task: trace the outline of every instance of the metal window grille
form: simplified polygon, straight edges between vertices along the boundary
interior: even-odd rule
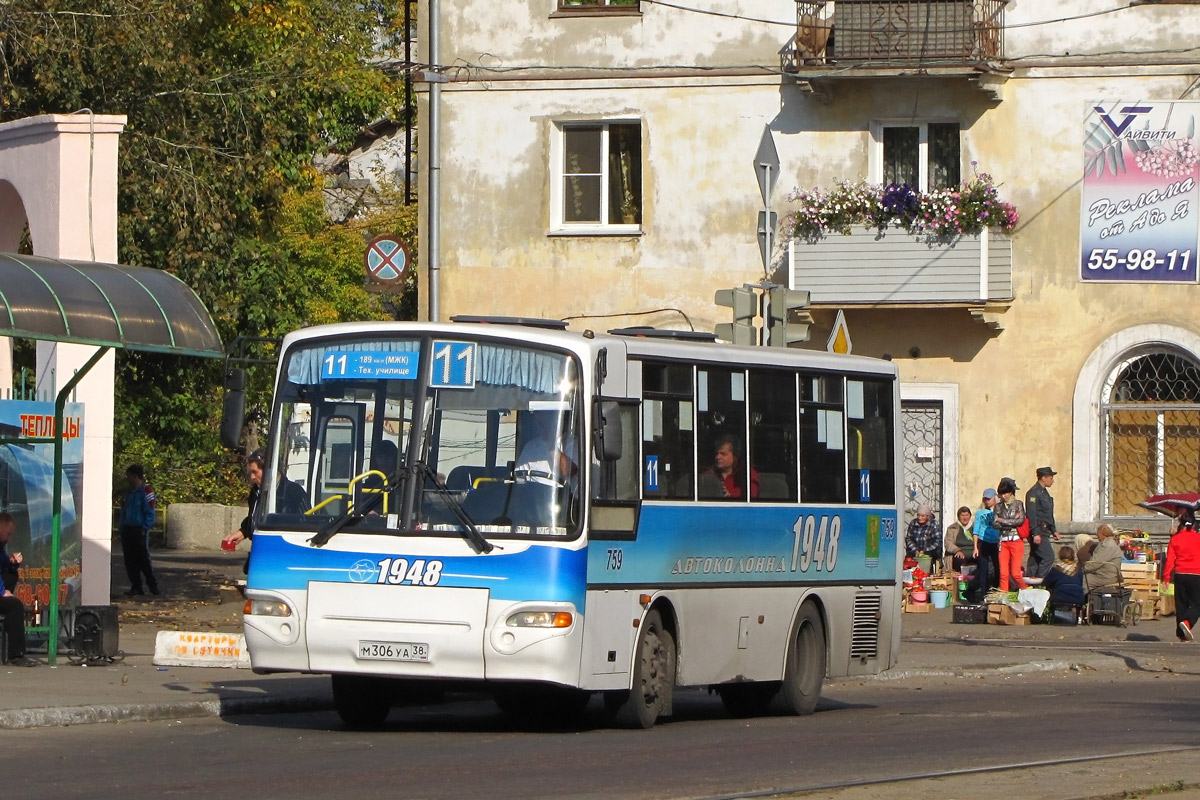
[[[1200,365],[1192,357],[1173,351],[1159,351],[1132,355],[1116,366],[1105,388],[1102,401],[1103,448],[1102,513],[1105,517],[1154,516],[1136,505],[1149,495],[1161,493],[1194,492],[1200,490]]]

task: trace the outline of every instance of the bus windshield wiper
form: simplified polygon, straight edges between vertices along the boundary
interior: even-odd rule
[[[386,479],[384,484],[379,491],[371,491],[360,508],[355,508],[351,499],[347,509],[344,513],[330,520],[308,541],[313,547],[322,547],[351,521],[358,521],[370,514],[380,503],[387,493],[394,492],[399,489],[399,479],[407,473],[402,467],[398,467],[396,471]]]
[[[457,497],[440,482],[436,473],[429,465],[423,462],[418,462],[415,468],[427,478],[441,497],[446,501],[447,506],[462,525],[464,532],[464,537],[479,553],[488,554],[496,547],[486,539],[476,526],[461,504]]]

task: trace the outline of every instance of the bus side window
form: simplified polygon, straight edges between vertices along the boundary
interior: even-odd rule
[[[851,486],[860,485],[860,492],[851,492],[850,501],[858,500],[875,504],[891,504],[895,502],[892,462],[893,454],[893,412],[892,383],[880,380],[848,380],[847,385],[847,443],[848,481]]]
[[[846,480],[844,379],[839,375],[800,374],[800,408],[801,502],[846,502]]]
[[[643,366],[643,390],[645,397],[642,408],[642,461],[639,466],[644,495],[648,499],[693,499],[695,421],[693,397],[692,369],[690,365],[673,364],[669,365],[646,362]]]
[[[749,375],[750,441],[750,459],[752,468],[757,469],[759,474],[759,495],[755,500],[773,502],[796,502],[798,498],[797,483],[797,387],[795,373],[779,371],[752,370]]]

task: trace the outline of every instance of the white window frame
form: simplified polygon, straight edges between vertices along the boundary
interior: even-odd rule
[[[638,118],[559,119],[553,123],[550,147],[550,233],[560,235],[627,235],[641,233],[642,223],[613,222],[608,220],[610,183],[608,162],[609,126],[620,124],[638,125],[643,140],[642,155],[642,175],[645,176],[644,140],[645,122]],[[600,224],[588,223],[566,222],[563,214],[564,192],[564,137],[566,129],[573,127],[590,127],[601,126],[601,173]],[[641,217],[644,222],[646,205],[644,193],[641,198]]]
[[[907,119],[883,119],[870,122],[870,141],[868,151],[868,183],[877,184],[883,183],[884,160],[883,155],[883,143],[884,129],[894,127],[919,128],[918,159],[918,191],[927,192],[929,184],[929,156],[928,125],[933,124],[943,124],[950,123],[959,125],[959,169],[960,179],[966,179],[962,164],[964,150],[961,121],[954,119],[929,119],[918,121]]]

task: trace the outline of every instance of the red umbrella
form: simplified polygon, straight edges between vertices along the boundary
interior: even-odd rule
[[[1174,494],[1164,494],[1149,496],[1147,500],[1137,504],[1141,507],[1175,517],[1182,508],[1188,508],[1194,511],[1200,510],[1200,493],[1178,493]]]

